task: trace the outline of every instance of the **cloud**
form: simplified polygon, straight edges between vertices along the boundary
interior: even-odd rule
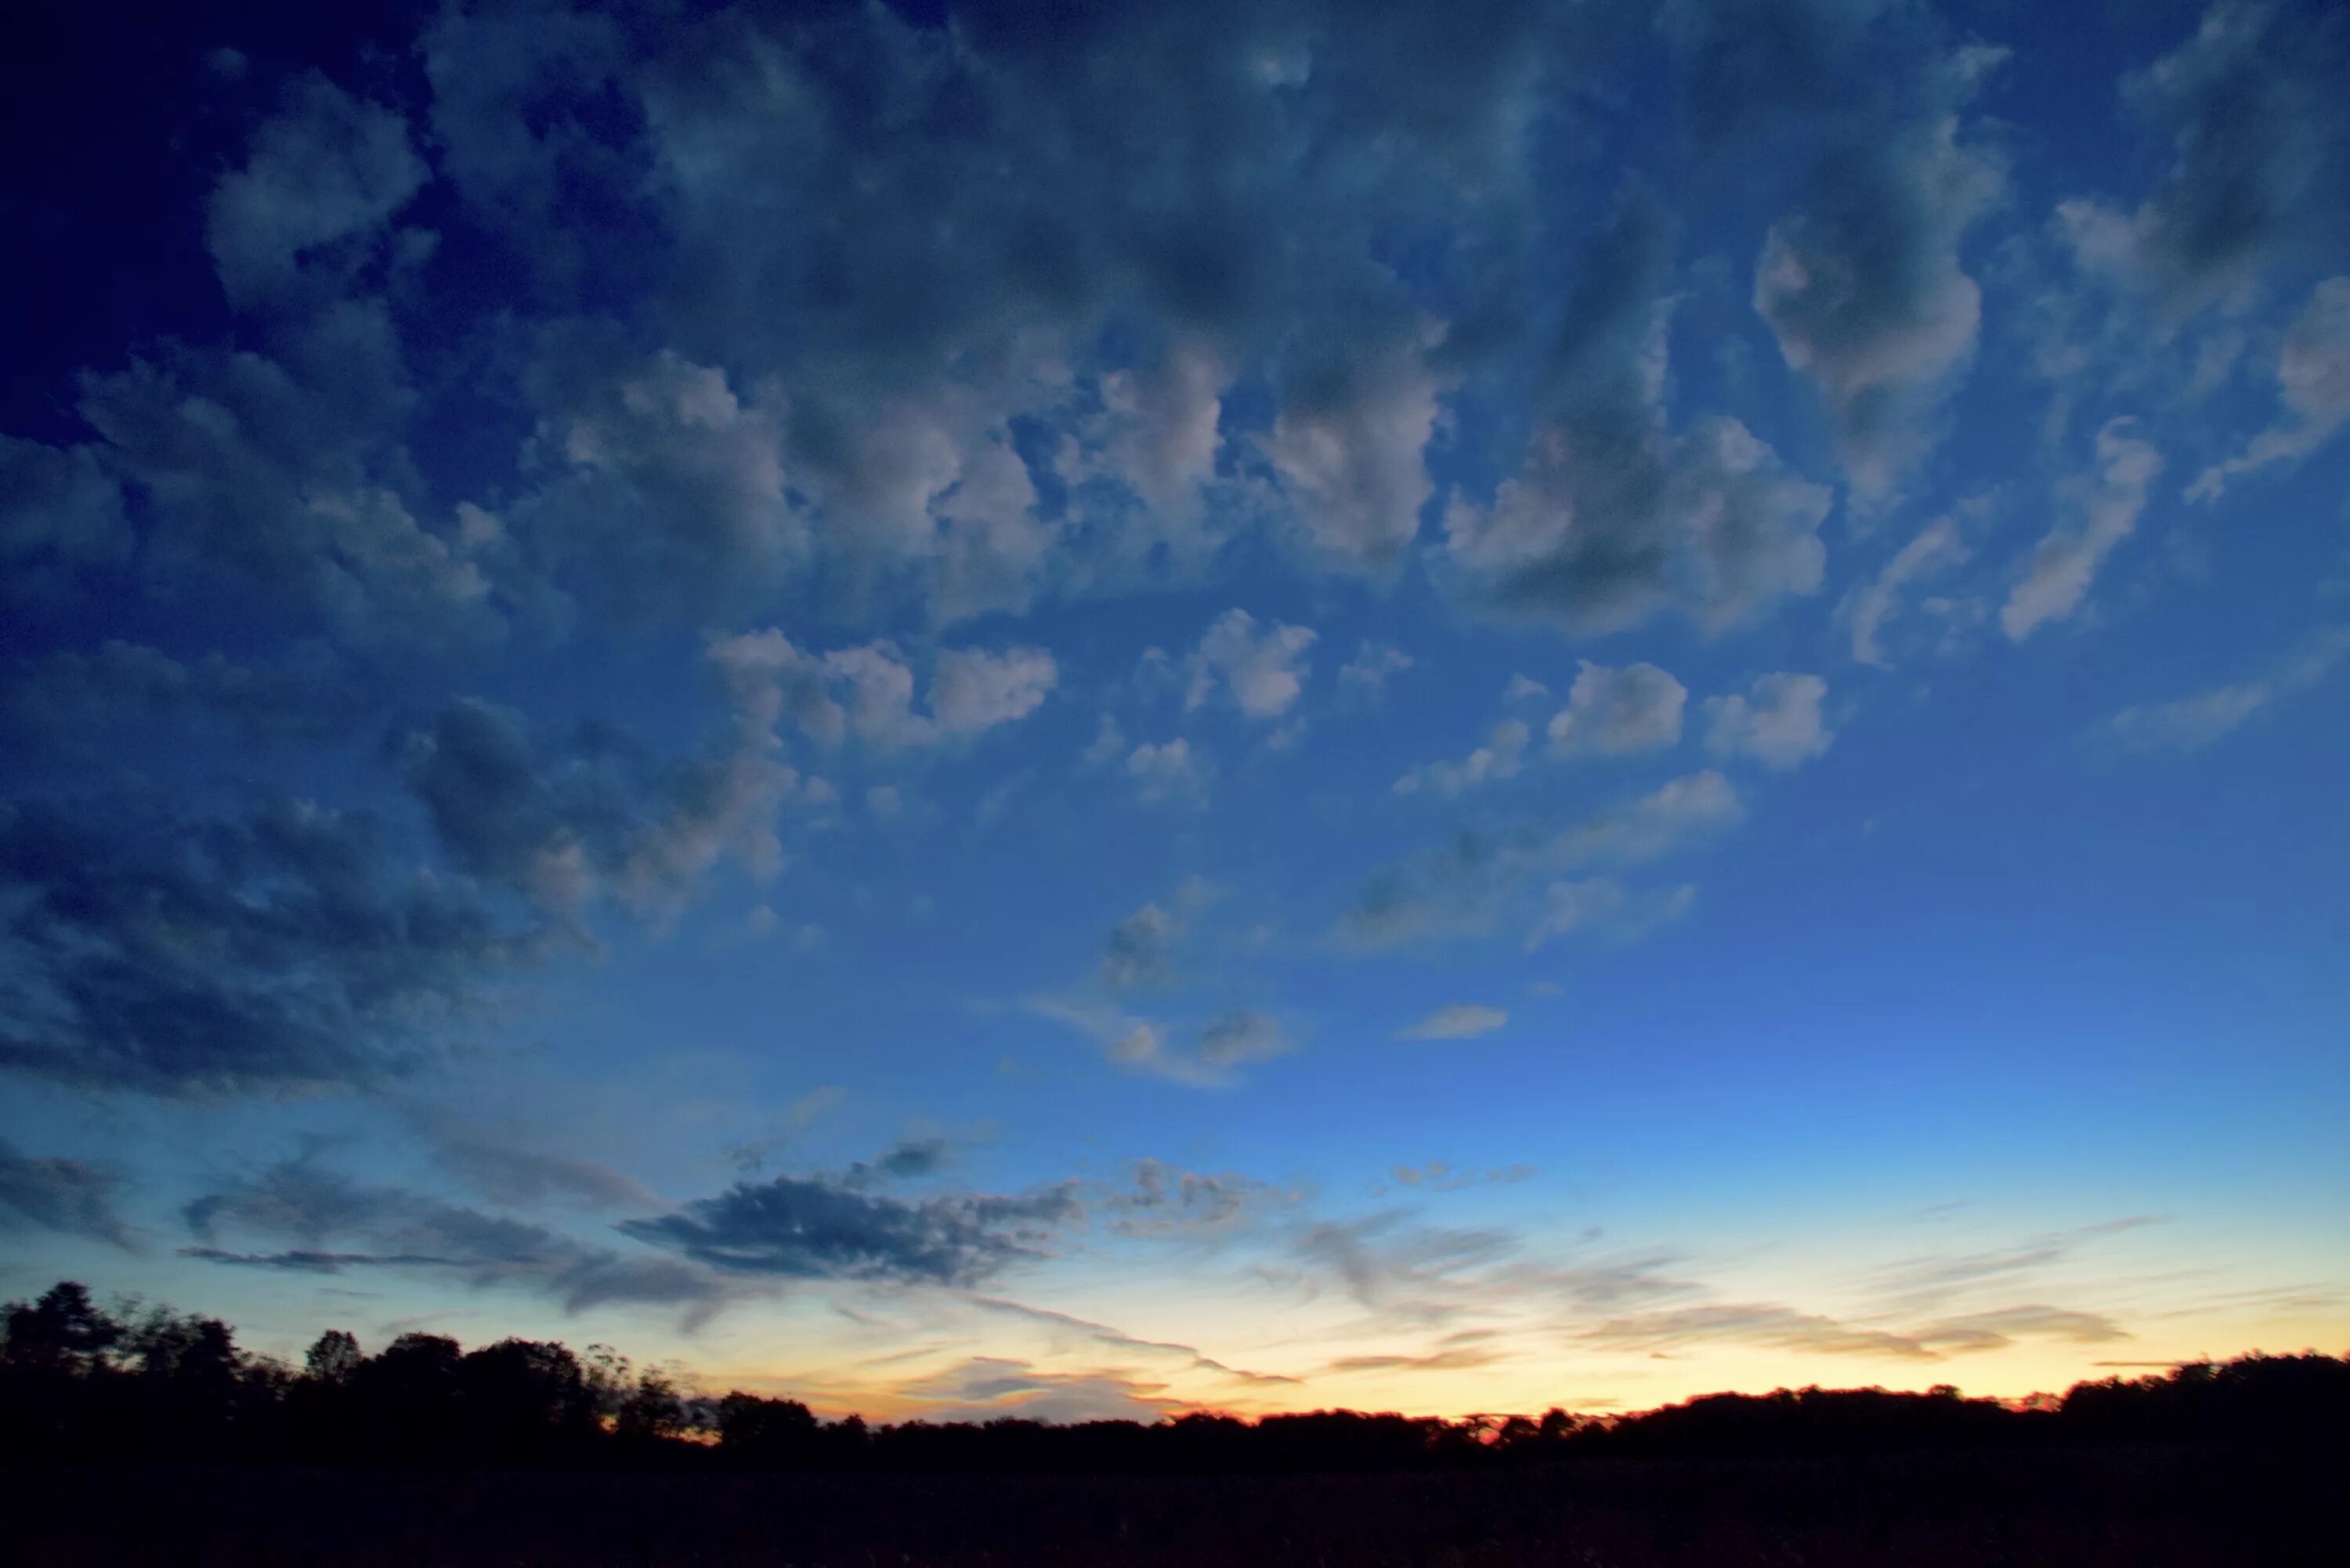
[[[61,803],[31,800],[0,806],[0,888],[16,958],[0,978],[0,1066],[83,1085],[166,1095],[306,1092],[374,1083],[415,1066],[437,1051],[447,1030],[479,1013],[483,988],[536,946],[533,935],[504,924],[467,892],[425,872],[389,867],[370,819],[294,800],[270,800],[244,815],[192,815],[145,793]]]
[[[1743,814],[1735,790],[1721,774],[1710,770],[1676,778],[1647,795],[1565,826],[1528,822],[1494,833],[1463,832],[1440,847],[1383,867],[1368,877],[1336,932],[1341,943],[1358,950],[1377,950],[1403,943],[1485,934],[1508,912],[1528,902],[1538,885],[1547,877],[1590,867],[1636,864],[1660,857],[1736,821]]]
[[[955,1367],[899,1384],[892,1392],[924,1402],[921,1418],[937,1421],[1032,1420],[1060,1424],[1097,1421],[1132,1421],[1149,1425],[1185,1408],[1184,1402],[1163,1396],[1164,1385],[1103,1371],[1071,1373],[1045,1370],[1015,1357],[972,1357]]]
[[[879,750],[933,746],[951,737],[972,734],[1021,720],[1035,711],[1058,682],[1058,670],[1050,653],[1037,648],[1015,648],[998,654],[981,649],[942,649],[935,656],[928,690],[929,714],[914,710],[915,673],[911,661],[891,642],[879,641],[819,654],[799,649],[776,628],[711,640],[710,656],[732,684],[750,722],[764,730],[787,719],[810,738],[831,747],[852,736]]]
[[[1611,877],[1555,879],[1544,891],[1538,915],[1523,945],[1530,952],[1557,938],[1593,929],[1620,940],[1630,940],[1682,917],[1695,905],[1696,890],[1689,885],[1645,890],[1631,890]]]
[[[1208,628],[1191,659],[1185,709],[1201,708],[1220,690],[1225,691],[1247,717],[1267,720],[1289,710],[1300,697],[1307,672],[1303,660],[1317,636],[1311,628],[1279,623],[1259,631],[1257,620],[1241,608],[1228,610]]]
[[[941,730],[950,734],[970,733],[1024,718],[1040,706],[1057,683],[1058,670],[1051,654],[1037,648],[1017,648],[998,655],[981,650],[942,651],[936,659],[930,694],[931,707]]]
[[[1356,655],[1338,670],[1337,681],[1342,693],[1356,693],[1368,701],[1383,700],[1388,680],[1414,667],[1416,660],[1392,645],[1364,639]]]
[[[821,1178],[778,1176],[761,1182],[743,1181],[716,1197],[693,1200],[670,1214],[622,1221],[620,1232],[727,1273],[952,1286],[979,1284],[1017,1263],[1040,1258],[1054,1239],[1086,1216],[1073,1185],[1065,1183],[1011,1196],[968,1193],[905,1199]]]
[[[117,1209],[125,1182],[119,1174],[101,1167],[67,1158],[26,1156],[5,1139],[0,1139],[0,1231],[37,1231],[103,1241],[129,1250],[133,1246],[130,1233]]]
[[[1554,715],[1546,728],[1554,755],[1567,756],[1590,753],[1621,755],[1671,746],[1680,736],[1687,690],[1667,671],[1645,661],[1616,670],[1582,659],[1566,704]]]
[[[1067,1025],[1092,1039],[1108,1061],[1129,1071],[1145,1073],[1195,1088],[1224,1088],[1239,1081],[1237,1069],[1290,1054],[1296,1044],[1277,1017],[1248,1008],[1229,1009],[1190,1023],[1174,1023],[1129,1014],[1115,1005],[1078,998],[1045,996],[1028,1001],[1028,1010]]]
[[[1717,417],[1672,438],[1657,431],[1629,448],[1559,426],[1537,435],[1523,469],[1503,483],[1490,508],[1456,501],[1447,521],[1449,551],[1482,604],[1504,618],[1555,621],[1569,630],[1590,633],[1627,628],[1670,607],[1715,630],[1754,617],[1783,595],[1814,593],[1822,578],[1825,556],[1816,533],[1830,506],[1828,491],[1784,472],[1771,449],[1735,420]]]
[[[62,599],[72,594],[84,570],[125,559],[130,555],[136,539],[125,512],[120,487],[91,447],[57,448],[0,434],[0,598],[16,603]]]
[[[521,713],[476,700],[460,698],[402,743],[405,781],[425,809],[438,839],[462,870],[494,886],[522,893],[543,909],[575,928],[596,899],[615,895],[642,916],[672,918],[711,867],[730,857],[758,879],[773,877],[783,865],[775,822],[786,801],[822,804],[830,791],[782,763],[765,695],[733,670],[737,707],[723,739],[700,753],[666,764],[644,756],[611,732],[593,726],[550,738],[533,735]]]
[[[1479,1170],[1455,1170],[1447,1161],[1431,1160],[1423,1167],[1395,1166],[1388,1174],[1401,1186],[1438,1192],[1451,1192],[1482,1183],[1512,1186],[1536,1174],[1535,1167],[1519,1165]]]
[[[1783,596],[1816,591],[1825,558],[1817,532],[1830,507],[1830,492],[1787,472],[1770,448],[1737,420],[1712,416],[1673,431],[1665,411],[1667,315],[1658,299],[1669,251],[1665,222],[1649,203],[1629,202],[1589,245],[1552,343],[1539,423],[1513,472],[1502,480],[1489,504],[1456,493],[1446,516],[1445,558],[1455,591],[1488,613],[1590,633],[1630,628],[1670,609],[1717,630],[1757,616]]]
[[[2195,751],[2218,742],[2267,708],[2323,681],[2350,650],[2350,628],[2335,627],[2310,638],[2299,651],[2256,680],[2220,686],[2173,701],[2129,706],[2109,717],[2095,733],[2096,738],[2129,752]]]
[[[721,367],[694,363],[668,349],[638,360],[601,345],[558,340],[545,348],[534,375],[540,448],[547,454],[548,476],[517,508],[515,516],[567,581],[599,607],[638,622],[667,616],[691,622],[750,612],[811,549],[807,519],[792,503],[783,452],[786,411],[772,384],[738,391]]]
[[[1939,1360],[1937,1352],[1915,1335],[1851,1324],[1831,1317],[1774,1303],[1725,1303],[1686,1306],[1608,1319],[1586,1328],[1578,1336],[1586,1343],[1614,1351],[1669,1351],[1711,1344],[1726,1344],[1818,1355],[1877,1356],[1918,1361]]]
[[[1479,1004],[1462,1003],[1440,1007],[1398,1034],[1399,1038],[1426,1041],[1470,1039],[1496,1031],[1510,1022],[1507,1012]]]
[[[556,1200],[596,1210],[650,1206],[658,1200],[639,1181],[608,1166],[574,1155],[526,1146],[518,1131],[472,1121],[439,1108],[419,1106],[411,1117],[430,1141],[438,1166],[492,1202],[505,1208],[534,1208]]]
[[[201,1244],[181,1249],[182,1255],[232,1266],[324,1274],[380,1269],[455,1281],[471,1288],[515,1287],[551,1297],[574,1313],[609,1303],[644,1303],[683,1307],[689,1325],[703,1320],[732,1298],[729,1284],[704,1269],[668,1257],[628,1253],[583,1242],[546,1227],[475,1210],[401,1188],[361,1183],[319,1164],[314,1155],[276,1164],[247,1180],[199,1198],[185,1208],[187,1224]],[[241,1251],[217,1244],[226,1236],[249,1236],[294,1244],[264,1251]]]
[[[2152,296],[2174,320],[2253,283],[2265,269],[2298,254],[2339,252],[2350,197],[2350,121],[2337,88],[2350,59],[2339,21],[2311,9],[2223,0],[2208,10],[2193,38],[2122,83],[2124,103],[2172,155],[2162,179],[2132,213],[2085,198],[2059,203],[2059,223],[2084,265],[2120,275]]]
[[[1203,805],[1213,776],[1213,764],[1205,754],[1194,751],[1187,738],[1179,737],[1161,742],[1139,743],[1128,756],[1127,772],[1135,783],[1139,798],[1147,804],[1170,803]]]
[[[1213,1174],[1188,1170],[1148,1158],[1136,1162],[1129,1189],[1109,1190],[1100,1201],[1110,1215],[1109,1228],[1120,1235],[1157,1239],[1210,1237],[1240,1230],[1266,1210],[1288,1207],[1297,1201],[1298,1194],[1232,1172]]]
[[[2135,421],[2116,418],[2102,427],[2095,440],[2096,472],[2067,478],[2059,487],[2060,498],[2072,516],[2051,530],[2034,551],[2002,610],[2001,624],[2009,639],[2020,641],[2046,622],[2068,618],[2078,608],[2105,557],[2134,531],[2163,461],[2155,448],[2127,433]]]
[[[265,305],[295,286],[307,270],[354,259],[336,253],[374,239],[424,183],[429,173],[411,145],[405,120],[390,109],[354,98],[313,71],[287,85],[282,109],[256,130],[243,166],[224,175],[211,194],[205,240],[230,300],[241,306]]]
[[[1355,346],[1324,358],[1293,379],[1266,446],[1270,460],[1295,504],[1305,535],[1316,549],[1338,562],[1373,569],[1385,568],[1399,559],[1418,535],[1420,510],[1434,491],[1422,457],[1437,419],[1439,379],[1429,365],[1422,343],[1399,336],[1382,344]]]
[[[1890,666],[1880,644],[1884,628],[1900,613],[1902,589],[1966,562],[1971,556],[1952,519],[1946,516],[1929,524],[1901,547],[1877,576],[1855,591],[1850,601],[1853,658],[1858,662],[1881,668]]]
[[[37,744],[47,756],[103,754],[130,733],[151,734],[161,726],[225,734],[246,745],[341,740],[362,728],[372,715],[347,660],[323,642],[288,645],[265,667],[240,663],[216,652],[193,659],[179,659],[152,646],[109,638],[94,650],[60,649],[15,664],[0,697],[0,724]]]
[[[896,1180],[917,1179],[940,1172],[951,1158],[952,1146],[943,1137],[900,1138],[869,1160],[852,1162],[842,1177],[843,1186],[861,1188]]]
[[[2255,436],[2241,454],[2205,470],[2185,494],[2189,501],[2215,501],[2231,477],[2300,459],[2317,450],[2350,420],[2350,276],[2337,276],[2320,283],[2284,336],[2276,374],[2285,417]]]
[[[1165,983],[1172,975],[1171,948],[1176,929],[1176,919],[1154,903],[1147,903],[1121,920],[1112,929],[1100,966],[1103,982],[1115,991]]]
[[[1925,422],[1943,389],[1972,355],[1981,321],[1981,288],[1959,265],[1959,248],[1967,229],[2001,192],[2002,172],[1986,156],[1957,145],[1955,116],[1944,115],[1892,133],[1872,132],[1837,148],[1821,161],[1803,206],[1769,230],[1758,265],[1752,304],[1773,330],[1788,367],[1811,378],[1827,398],[1854,493],[1866,501],[1883,501],[1930,442]],[[1969,80],[1985,66],[1980,52],[1967,57]]]
[[[1403,1211],[1391,1210],[1347,1220],[1318,1220],[1300,1226],[1291,1238],[1291,1251],[1309,1271],[1333,1276],[1357,1303],[1370,1310],[1418,1321],[1434,1321],[1449,1314],[1448,1293],[1460,1283],[1461,1271],[1483,1267],[1508,1256],[1518,1245],[1516,1237],[1497,1229],[1419,1226],[1408,1224]]]
[[[1430,763],[1399,776],[1392,789],[1398,794],[1411,794],[1424,791],[1449,799],[1485,783],[1514,777],[1519,771],[1531,732],[1525,722],[1510,719],[1495,725],[1486,744],[1477,747],[1458,763]]]
[[[1779,672],[1755,676],[1747,693],[1711,698],[1704,704],[1709,722],[1707,749],[1715,755],[1750,758],[1783,772],[1826,752],[1835,738],[1823,721],[1822,706],[1826,691],[1826,681],[1814,675]]]

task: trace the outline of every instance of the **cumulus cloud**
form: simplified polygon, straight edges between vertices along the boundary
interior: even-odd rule
[[[1546,728],[1554,755],[1567,756],[1594,752],[1619,755],[1671,746],[1679,740],[1687,690],[1663,669],[1643,662],[1615,670],[1583,659],[1565,706],[1554,714]]]
[[[1945,516],[1928,524],[1900,548],[1876,576],[1856,590],[1849,601],[1853,658],[1860,663],[1884,668],[1890,662],[1882,647],[1884,629],[1901,612],[1903,589],[1965,563],[1971,556],[1953,519]]]
[[[1434,491],[1422,457],[1438,413],[1438,382],[1419,343],[1403,337],[1369,351],[1330,356],[1295,379],[1274,424],[1267,447],[1271,462],[1296,503],[1305,533],[1318,550],[1341,562],[1376,569],[1390,566],[1411,545],[1419,530],[1420,511]]]
[[[72,592],[85,569],[128,557],[135,543],[120,487],[90,447],[58,448],[0,434],[0,596],[16,602],[61,598]]]
[[[444,508],[423,498],[402,433],[416,400],[395,324],[381,301],[358,300],[328,305],[278,335],[275,355],[170,346],[119,372],[84,377],[77,411],[104,440],[97,451],[141,504],[143,578],[158,590],[185,592],[192,584],[226,584],[251,596],[270,620],[362,640],[486,639],[511,626],[550,627],[561,622],[563,604],[531,570],[495,515],[468,503]]]
[[[2046,622],[2068,618],[2079,607],[2106,556],[2133,533],[2164,460],[2152,445],[2128,433],[2135,421],[2120,418],[2107,422],[2095,438],[2096,472],[2070,477],[2059,486],[2059,499],[2070,515],[2042,539],[2000,613],[2002,628],[2011,640],[2020,641]]]
[[[1776,672],[1754,677],[1748,692],[1709,699],[1704,705],[1709,722],[1707,749],[1717,755],[1748,757],[1773,769],[1787,770],[1825,753],[1835,738],[1825,723],[1822,708],[1826,691],[1825,680],[1814,675]]]
[[[631,618],[673,615],[691,620],[709,612],[750,610],[807,548],[807,520],[790,502],[783,455],[785,410],[773,386],[741,394],[721,368],[693,363],[667,349],[641,361],[587,366],[567,362],[596,349],[567,345],[547,353],[536,374],[542,408],[537,441],[556,470],[519,514],[534,538],[585,595]]]
[[[1543,420],[1488,504],[1457,493],[1446,516],[1446,558],[1461,593],[1492,613],[1590,632],[1625,628],[1672,609],[1713,630],[1752,618],[1783,596],[1817,590],[1825,557],[1817,532],[1830,506],[1830,492],[1787,472],[1771,448],[1734,418],[1709,417],[1675,431],[1666,418],[1666,314],[1659,300],[1668,253],[1665,221],[1650,205],[1631,202],[1587,247],[1553,342],[1542,399]]]
[[[1525,822],[1496,833],[1462,832],[1438,848],[1384,867],[1367,878],[1336,929],[1339,941],[1358,950],[1380,950],[1406,942],[1485,934],[1509,913],[1522,911],[1545,880],[1587,867],[1637,864],[1663,857],[1738,820],[1743,812],[1735,790],[1722,775],[1711,770],[1675,778],[1645,796],[1570,824]]]
[[[1187,738],[1178,737],[1166,742],[1139,743],[1128,756],[1127,772],[1133,780],[1139,798],[1148,804],[1169,803],[1195,805],[1203,805],[1213,776],[1212,763],[1202,753],[1195,752]]]
[[[2319,284],[2283,337],[2276,375],[2284,418],[2255,436],[2241,454],[2205,470],[2186,493],[2190,501],[2216,500],[2232,477],[2299,459],[2317,450],[2350,420],[2350,276],[2336,276]]]
[[[440,841],[461,869],[491,884],[523,893],[550,913],[576,925],[595,899],[609,894],[646,916],[672,916],[712,867],[729,857],[757,877],[772,877],[784,859],[775,820],[787,799],[819,799],[816,784],[782,763],[757,691],[738,706],[727,738],[703,752],[668,765],[653,762],[599,729],[544,739],[533,735],[520,713],[475,700],[461,699],[405,741],[403,757],[408,784],[425,808]]]
[[[1425,791],[1448,799],[1484,783],[1513,777],[1519,772],[1531,732],[1525,722],[1510,719],[1495,724],[1486,743],[1476,748],[1458,763],[1431,763],[1401,775],[1392,786],[1395,794],[1410,794]]]
[[[1759,261],[1752,303],[1773,330],[1787,365],[1817,383],[1829,403],[1855,493],[1869,501],[1885,498],[1929,442],[1925,421],[1957,370],[1971,358],[1981,321],[1981,287],[1960,267],[1959,250],[1964,233],[2002,188],[2001,171],[1985,155],[1957,144],[1955,117],[1946,115],[1892,135],[1867,134],[1825,158],[1803,206],[1771,229]]]
[[[892,642],[881,641],[820,653],[799,649],[777,628],[712,639],[709,652],[756,722],[766,728],[787,719],[807,736],[828,746],[852,736],[880,750],[936,745],[948,737],[977,733],[1025,717],[1041,705],[1058,681],[1057,665],[1046,650],[1024,647],[995,653],[982,649],[941,649],[934,658],[927,692],[929,713],[916,711],[914,663]]]
[[[2159,703],[2131,705],[2110,716],[2095,732],[2095,738],[2124,750],[2140,753],[2199,750],[2228,735],[2268,708],[2324,680],[2350,651],[2350,628],[2336,627],[2308,639],[2301,650],[2255,680],[2219,686],[2193,695]]]
[[[246,744],[340,739],[361,726],[368,715],[360,687],[342,658],[324,643],[288,646],[268,666],[247,665],[215,652],[183,660],[148,644],[109,639],[93,650],[61,649],[15,664],[0,694],[0,723],[24,740],[36,740],[41,753],[79,755],[91,748],[120,744],[126,732],[209,731]]]
[[[1400,1038],[1415,1040],[1454,1040],[1472,1038],[1499,1030],[1510,1021],[1507,1012],[1480,1004],[1461,1003],[1439,1008],[1399,1033]]]
[[[118,1203],[126,1183],[120,1175],[105,1168],[68,1158],[26,1156],[5,1139],[0,1139],[0,1231],[37,1231],[103,1241],[126,1249],[132,1247],[130,1232],[119,1212]]]
[[[950,734],[971,733],[1023,718],[1039,707],[1057,683],[1058,670],[1052,655],[1040,648],[1015,648],[998,655],[979,649],[941,651],[936,659],[930,693],[931,710],[941,729]]]
[[[340,247],[374,238],[421,187],[429,172],[411,147],[406,123],[397,111],[357,99],[314,71],[288,84],[282,109],[256,130],[243,166],[222,176],[209,202],[206,239],[223,286],[232,300],[242,305],[264,304],[293,286],[306,267],[321,265]]]
[[[2339,250],[2350,205],[2350,119],[2337,88],[2350,63],[2344,30],[2317,11],[2225,0],[2208,10],[2192,38],[2122,83],[2124,102],[2172,154],[2169,165],[2153,191],[2131,213],[2086,197],[2060,203],[2058,223],[2085,265],[2118,274],[2149,293],[2174,319],[2252,284],[2267,267],[2298,254]]]
[[[1121,920],[1111,930],[1101,963],[1103,982],[1116,991],[1166,982],[1172,973],[1172,948],[1178,919],[1154,903],[1147,903]]]
[[[1829,492],[1786,472],[1770,448],[1736,420],[1716,417],[1672,437],[1656,429],[1630,448],[1558,426],[1537,434],[1522,469],[1501,485],[1490,508],[1456,501],[1447,521],[1448,548],[1482,603],[1505,618],[1555,621],[1572,630],[1594,632],[1627,628],[1671,607],[1714,629],[1751,618],[1783,596],[1817,591],[1825,562],[1817,531],[1829,508]]]
[[[1341,693],[1354,693],[1369,701],[1383,700],[1388,680],[1414,667],[1416,660],[1392,645],[1364,639],[1357,651],[1338,671],[1337,680]]]
[[[1233,607],[1211,625],[1192,656],[1185,700],[1186,709],[1198,709],[1222,691],[1250,718],[1269,719],[1288,711],[1301,696],[1306,674],[1305,655],[1317,638],[1312,628],[1280,623],[1263,628],[1247,611]]]
[[[30,800],[0,806],[0,902],[16,957],[0,977],[0,1066],[88,1086],[177,1096],[232,1092],[295,1093],[376,1082],[419,1064],[437,1049],[441,1033],[475,1012],[483,988],[533,948],[532,937],[503,923],[483,903],[436,877],[388,864],[369,819],[281,798],[239,816],[186,814],[147,794],[63,803]]]

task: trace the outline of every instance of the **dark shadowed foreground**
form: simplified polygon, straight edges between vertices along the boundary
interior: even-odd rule
[[[2340,1563],[2340,1485],[2350,1466],[2350,1362],[2314,1354],[2182,1366],[2158,1376],[2105,1380],[2021,1404],[1870,1389],[1714,1396],[1632,1416],[1439,1418],[1336,1410],[1241,1420],[1203,1412],[1150,1425],[824,1421],[791,1399],[698,1394],[599,1347],[509,1339],[467,1351],[443,1336],[406,1334],[371,1355],[339,1330],[322,1334],[298,1370],[242,1350],[217,1319],[98,1306],[78,1284],[0,1310],[0,1560],[14,1564],[145,1563],[448,1568],[775,1564],[811,1568],[997,1564],[1565,1564],[2102,1568]]]
[[[1842,1459],[1611,1461],[1510,1471],[1271,1477],[1010,1477],[172,1468],[9,1473],[0,1496],[21,1568],[116,1563],[369,1568],[668,1568],[1045,1565],[1561,1565],[1581,1568],[2173,1568],[2339,1563],[2338,1464],[2313,1457],[2112,1449]]]

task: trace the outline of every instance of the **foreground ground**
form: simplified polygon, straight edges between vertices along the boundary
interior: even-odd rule
[[[797,1568],[1232,1564],[1620,1568],[1885,1565],[1888,1568],[2147,1568],[2330,1564],[2343,1561],[2338,1457],[2140,1450],[1841,1460],[1602,1463],[1502,1473],[1264,1478],[1094,1479],[168,1469],[11,1471],[0,1482],[10,1561],[26,1568],[120,1563],[248,1568],[653,1568],[791,1564]]]

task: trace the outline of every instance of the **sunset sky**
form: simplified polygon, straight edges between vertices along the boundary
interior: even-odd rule
[[[0,507],[0,1299],[65,1278],[225,1317],[249,1346],[294,1356],[318,1329],[561,1337],[869,1417],[1638,1408],[1715,1389],[1874,1384],[2013,1396],[2199,1355],[2350,1346],[2350,16],[2329,5],[1764,0],[1731,4],[737,5],[669,3],[39,9],[6,22]]]

